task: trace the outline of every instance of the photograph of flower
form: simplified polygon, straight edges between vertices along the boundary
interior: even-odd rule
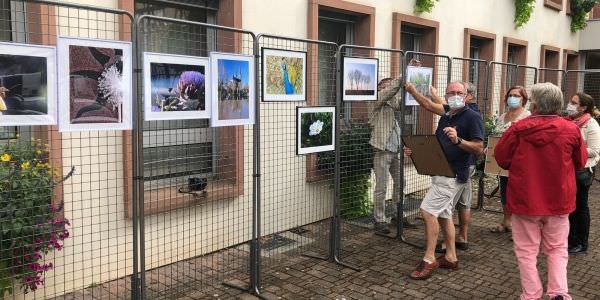
[[[374,58],[364,58],[344,57],[343,64],[343,101],[368,101],[377,100],[377,84],[378,64],[378,60]]]
[[[59,37],[58,41],[59,69],[59,86],[64,87],[60,91],[60,108],[59,127],[60,131],[122,130],[132,129],[132,101],[131,90],[132,86],[131,43],[125,42]]]
[[[334,150],[335,124],[335,107],[317,106],[319,107],[297,107],[297,155],[329,151]]]
[[[51,47],[10,43],[0,43],[0,126],[43,125],[56,125],[56,110],[55,49]]]
[[[429,97],[430,95],[429,89],[432,84],[432,78],[433,70],[432,68],[424,67],[408,66],[406,74],[407,74],[407,81],[414,85],[417,90],[424,96]],[[407,92],[406,95],[406,106],[414,106],[419,105],[417,101]]]
[[[305,84],[306,80],[306,52],[278,50],[266,48],[262,48],[262,75],[263,101],[306,101],[306,88]]]
[[[254,80],[254,57],[245,55],[241,55],[220,53],[211,53],[210,57],[211,83],[212,100],[211,109],[211,127],[245,125],[249,125],[254,123],[254,103],[255,99]]]
[[[144,53],[144,120],[151,120],[202,119],[210,118],[210,105],[208,87],[206,83],[208,66],[209,62],[207,58],[151,53]]]

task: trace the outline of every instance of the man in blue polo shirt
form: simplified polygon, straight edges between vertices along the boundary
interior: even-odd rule
[[[465,97],[467,93],[465,86],[462,82],[451,82],[447,87],[445,96],[450,110],[445,112],[443,106],[433,102],[419,93],[412,84],[408,83],[405,87],[406,91],[410,93],[422,107],[441,116],[436,131],[436,135],[456,176],[455,178],[436,176],[432,176],[432,186],[422,201],[421,210],[426,226],[426,237],[427,243],[424,257],[409,277],[416,279],[425,279],[431,276],[436,268],[458,269],[458,262],[455,245],[455,231],[452,218],[453,209],[466,186],[470,176],[469,171],[470,167],[475,161],[475,155],[483,153],[484,148],[483,139],[483,124],[480,114],[465,106]],[[444,232],[446,248],[446,254],[435,259],[435,249],[441,223]],[[410,149],[405,149],[405,155],[409,156],[411,153]]]

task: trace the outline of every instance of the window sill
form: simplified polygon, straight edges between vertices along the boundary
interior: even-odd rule
[[[563,9],[563,5],[562,0],[560,4],[555,2],[551,0],[544,0],[544,6],[557,11],[562,11]]]
[[[144,194],[144,214],[145,216],[172,211],[176,209],[197,205],[214,201],[234,198],[242,194],[240,187],[232,180],[221,180],[221,181],[209,183],[205,193],[199,193],[197,195],[182,193],[178,192],[179,187],[166,187],[158,190],[146,191]],[[131,205],[127,209],[127,218],[132,219]]]

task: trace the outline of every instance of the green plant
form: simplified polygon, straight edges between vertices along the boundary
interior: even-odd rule
[[[24,293],[36,290],[40,286],[44,284],[44,274],[53,267],[52,263],[45,263],[43,256],[53,250],[59,251],[63,248],[62,241],[68,237],[69,233],[66,227],[70,223],[61,216],[62,205],[56,205],[52,203],[53,189],[56,184],[54,180],[56,176],[55,172],[47,162],[48,156],[48,146],[42,144],[40,140],[32,140],[31,143],[25,142],[10,141],[4,146],[0,147],[0,299],[4,299],[5,295],[13,293],[13,279],[19,283]]]
[[[430,12],[434,9],[433,8],[438,0],[416,0],[415,5],[415,7],[414,12],[418,14],[426,12]]]
[[[585,28],[587,24],[586,22],[588,14],[594,7],[594,6],[600,2],[599,0],[571,0],[571,31],[576,32]]]
[[[371,211],[371,198],[369,194],[371,170],[373,166],[373,150],[369,143],[370,135],[370,129],[367,124],[352,122],[341,131],[339,136],[340,142],[340,204],[342,217],[347,218],[356,218],[369,215]],[[322,170],[333,170],[335,161],[335,151],[320,152],[317,157],[317,167]]]
[[[536,0],[515,0],[515,17],[514,21],[518,29],[528,22],[533,12],[535,6]]]

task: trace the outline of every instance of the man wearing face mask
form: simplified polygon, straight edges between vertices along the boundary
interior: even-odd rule
[[[468,250],[468,230],[471,219],[471,213],[470,209],[472,205],[472,181],[468,179],[467,184],[460,197],[456,207],[459,212],[459,233],[456,239],[455,245],[458,250]],[[469,82],[463,82],[463,84],[466,88],[465,105],[472,110],[481,114],[477,103],[475,97],[477,90],[475,85]],[[442,104],[444,112],[447,114],[451,110],[445,98],[438,96],[436,89],[432,86],[430,90],[433,102],[437,104]],[[442,243],[436,246],[436,253],[445,253],[446,249],[445,243]],[[471,165],[469,169],[469,177],[472,177],[475,173],[475,165]],[[436,113],[436,109],[432,110],[429,111]]]
[[[429,278],[436,268],[457,269],[458,265],[455,244],[455,231],[452,218],[453,209],[460,198],[469,180],[470,168],[475,162],[475,155],[482,154],[484,149],[483,138],[483,124],[480,114],[474,111],[465,105],[466,89],[462,82],[451,82],[447,87],[445,97],[449,107],[448,113],[446,113],[442,104],[433,102],[418,92],[412,84],[407,83],[405,88],[423,108],[441,116],[436,131],[436,135],[456,176],[455,178],[436,176],[432,176],[432,185],[421,204],[421,210],[426,226],[426,238],[427,242],[425,254],[415,270],[409,276],[414,279],[424,279]],[[439,230],[439,224],[441,223],[444,233],[446,248],[445,255],[435,258],[435,251]],[[410,156],[412,150],[405,148],[405,155]]]

